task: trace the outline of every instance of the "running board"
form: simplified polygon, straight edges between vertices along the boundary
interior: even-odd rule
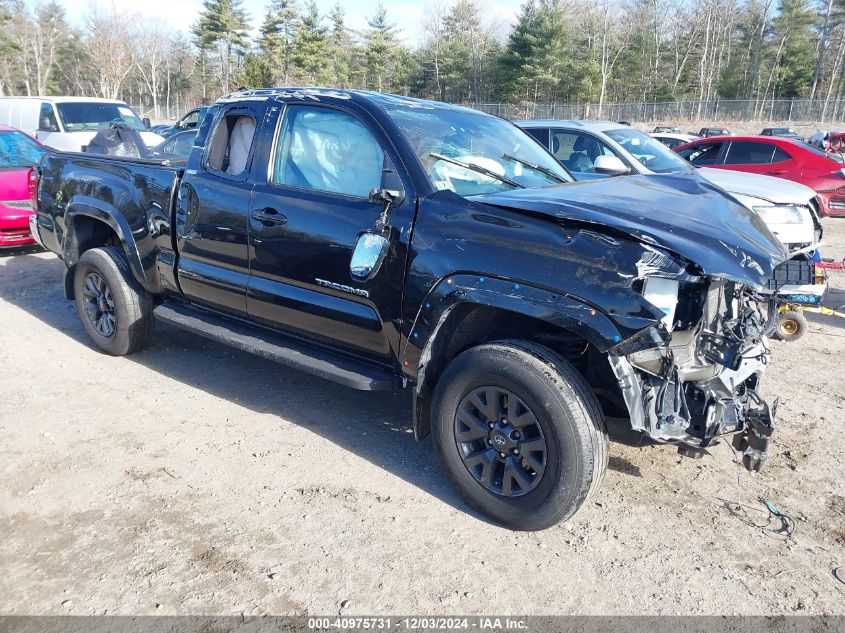
[[[402,387],[401,379],[389,371],[320,349],[292,339],[238,323],[184,304],[168,303],[155,308],[154,313],[157,320],[204,337],[354,389],[369,391],[393,390]]]

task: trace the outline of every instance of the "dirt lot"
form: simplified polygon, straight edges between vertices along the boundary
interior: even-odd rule
[[[680,457],[671,446],[612,443],[609,471],[599,495],[569,522],[540,533],[514,533],[487,523],[459,502],[436,465],[430,441],[416,443],[411,436],[409,398],[355,392],[159,325],[153,348],[129,358],[112,358],[96,352],[84,334],[71,304],[62,300],[61,261],[41,253],[0,257],[0,581],[0,614],[398,614],[402,613],[665,614],[845,614],[845,568],[845,478],[843,474],[845,321],[815,316],[808,337],[794,344],[775,343],[766,392],[780,397],[780,426],[767,470],[753,475],[736,465],[726,442],[699,461]],[[845,220],[827,221],[826,256],[845,257]],[[769,500],[795,523],[791,537],[776,532],[782,523],[759,500]],[[845,273],[833,277],[832,287],[845,290]],[[833,293],[830,305],[845,304],[845,293]]]

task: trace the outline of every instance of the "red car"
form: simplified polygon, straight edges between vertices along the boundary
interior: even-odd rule
[[[841,154],[829,153],[803,142],[788,138],[765,136],[721,136],[701,139],[675,147],[675,151],[694,165],[735,170],[785,178],[806,185],[819,193],[820,213],[826,216],[845,216],[845,166]]]
[[[8,247],[16,247],[35,243],[29,229],[29,219],[33,214],[29,184],[29,170],[37,164],[45,149],[37,140],[14,128],[0,125],[0,249]]]

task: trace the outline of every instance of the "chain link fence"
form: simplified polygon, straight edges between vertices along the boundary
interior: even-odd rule
[[[717,124],[723,122],[742,121],[808,123],[833,123],[845,121],[845,100],[816,100],[783,99],[779,100],[729,100],[650,102],[606,103],[600,108],[597,103],[572,104],[568,103],[536,104],[478,103],[466,103],[462,105],[512,120],[529,119],[601,119],[617,121],[660,123],[660,122]],[[160,105],[157,111],[149,105],[133,105],[133,109],[142,117],[149,117],[155,121],[173,121],[198,104],[185,102],[168,106]]]
[[[731,121],[832,122],[845,120],[845,100],[816,100],[782,99],[778,100],[724,100],[656,102],[606,103],[599,107],[597,103],[574,104],[508,104],[500,103],[462,104],[469,107],[512,120],[544,118],[553,119],[600,119],[637,122],[695,122],[714,123]]]

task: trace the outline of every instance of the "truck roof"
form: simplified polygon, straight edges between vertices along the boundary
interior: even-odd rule
[[[401,106],[418,109],[440,109],[466,113],[485,114],[477,110],[445,103],[365,90],[354,90],[313,87],[278,87],[240,90],[220,98],[216,103],[228,103],[247,100],[266,100],[266,99],[319,101],[350,101],[354,103],[382,106]]]

